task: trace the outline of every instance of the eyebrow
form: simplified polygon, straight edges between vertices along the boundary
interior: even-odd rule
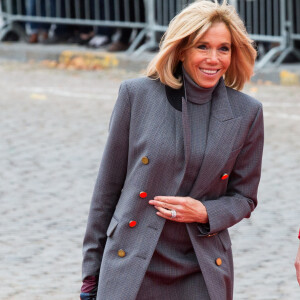
[[[229,43],[226,42],[224,43],[219,44],[222,46],[229,46],[229,47],[233,44]],[[201,41],[199,41],[195,44],[209,44],[209,42]]]

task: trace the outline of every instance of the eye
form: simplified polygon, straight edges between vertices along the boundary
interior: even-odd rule
[[[201,50],[206,50],[207,48],[208,47],[204,44],[202,44],[197,47],[197,48]]]
[[[231,49],[230,48],[226,46],[223,46],[219,49],[222,51],[227,52]]]

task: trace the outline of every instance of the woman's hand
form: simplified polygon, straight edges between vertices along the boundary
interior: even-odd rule
[[[157,196],[153,198],[155,199],[148,202],[152,205],[158,210],[157,215],[166,219],[178,222],[190,223],[194,222],[203,223],[208,223],[208,217],[207,212],[205,206],[201,202],[190,197],[185,197],[163,196]],[[171,210],[176,210],[176,217],[172,218]]]
[[[300,286],[300,243],[299,246],[295,262],[296,274],[299,286]]]

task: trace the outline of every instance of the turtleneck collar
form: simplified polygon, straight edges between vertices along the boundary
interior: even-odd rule
[[[193,81],[193,80],[186,71],[182,65],[182,68],[183,78],[185,89],[186,97],[188,101],[197,104],[203,104],[208,102],[211,100],[213,92],[218,83],[214,86],[210,88],[205,88],[201,87]]]

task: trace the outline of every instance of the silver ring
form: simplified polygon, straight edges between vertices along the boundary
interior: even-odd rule
[[[171,218],[175,218],[177,214],[175,210],[173,208],[171,211]]]

